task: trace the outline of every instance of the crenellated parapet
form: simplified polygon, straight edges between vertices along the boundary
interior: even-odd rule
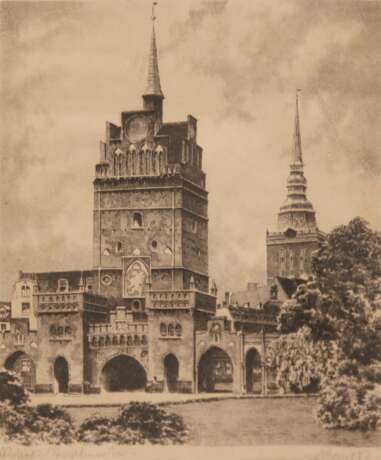
[[[118,306],[116,309],[110,312],[110,322],[106,323],[101,323],[89,324],[88,335],[88,340],[90,347],[118,346],[125,345],[130,347],[137,346],[146,346],[148,343],[148,323],[145,321],[135,321],[134,313],[126,308],[125,306]]]
[[[148,308],[152,310],[198,310],[214,314],[216,310],[216,297],[212,295],[193,289],[189,290],[169,291],[149,291]]]

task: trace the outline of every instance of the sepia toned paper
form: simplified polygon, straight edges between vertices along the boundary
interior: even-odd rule
[[[204,232],[200,242],[191,237],[184,244],[184,266],[191,259],[198,277],[184,275],[186,289],[205,290],[222,306],[227,297],[238,304],[246,304],[251,288],[270,296],[269,272],[272,262],[269,236],[279,231],[278,212],[287,199],[287,179],[295,157],[296,133],[308,203],[314,211],[315,244],[323,233],[360,215],[377,231],[381,226],[380,95],[381,1],[373,0],[160,0],[157,4],[144,0],[116,0],[108,1],[0,1],[0,7],[1,207],[1,252],[0,301],[10,306],[15,284],[23,274],[71,271],[80,287],[90,283],[95,292],[108,287],[107,273],[97,278],[91,271],[100,268],[112,251],[124,251],[124,239],[119,250],[111,229],[105,241],[97,242],[97,199],[92,182],[98,177],[97,165],[107,161],[107,138],[118,125],[139,144],[142,126],[126,127],[122,113],[142,109],[144,91],[163,92],[163,122],[188,123],[189,137],[196,136],[201,169],[195,179],[201,181],[207,208],[192,211],[202,216],[198,229],[189,223],[189,234]],[[190,402],[187,409],[184,397],[154,399],[176,412],[176,404],[200,424],[192,423],[193,443],[176,447],[150,446],[58,446],[19,446],[12,451],[0,446],[0,458],[132,458],[285,459],[344,458],[366,460],[379,456],[380,434],[338,433],[307,427],[294,421],[299,414],[279,398],[279,416],[276,399],[259,399],[253,405],[252,421],[245,408],[244,387],[248,380],[241,376],[237,398],[211,402]],[[123,289],[139,297],[147,286],[145,254],[130,245],[120,268],[136,274],[123,280]],[[164,246],[161,234],[145,243],[152,253],[161,254],[160,263],[173,268],[178,261],[168,229]],[[202,340],[232,346],[230,336],[225,339],[222,323],[209,324],[204,339],[189,341],[189,356],[201,358],[201,352],[194,351]],[[264,349],[274,335],[258,330],[255,343]],[[190,394],[196,393],[197,379],[183,378]],[[245,361],[233,361],[230,370],[236,378]],[[173,321],[173,335],[185,333],[184,323]],[[295,407],[313,411],[313,403],[297,401]],[[151,386],[162,381],[156,370],[148,379]],[[168,279],[168,292],[176,291],[173,272]],[[155,28],[156,62],[152,61],[153,23]],[[152,346],[141,361],[155,360]],[[142,258],[141,265],[130,265],[128,257]],[[301,433],[287,433],[288,422]],[[65,401],[80,405],[80,395]],[[118,397],[112,396],[105,403],[115,406]],[[119,224],[129,232],[129,219]],[[75,325],[65,323],[69,336]],[[279,424],[272,430],[272,413]],[[263,377],[259,377],[259,392],[263,391]],[[131,213],[141,205],[131,203]],[[41,356],[50,353],[47,345]],[[261,430],[261,417],[267,425]],[[58,395],[57,403],[66,402]]]

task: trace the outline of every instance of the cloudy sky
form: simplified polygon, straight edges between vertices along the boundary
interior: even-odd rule
[[[381,2],[356,0],[228,0],[220,1],[160,0],[157,9],[157,28],[162,86],[165,94],[165,120],[170,121],[184,120],[189,112],[199,120],[199,142],[204,148],[204,165],[210,197],[209,213],[210,275],[216,279],[220,291],[241,289],[248,281],[265,279],[265,231],[274,227],[278,209],[284,199],[293,128],[295,88],[302,88],[301,111],[302,140],[309,197],[316,209],[320,228],[326,232],[360,214],[375,228],[381,229],[381,52]],[[142,0],[114,0],[75,2],[1,2],[0,71],[1,144],[0,157],[1,214],[0,219],[1,245],[0,300],[8,299],[19,269],[33,271],[89,268],[92,263],[92,181],[97,160],[99,139],[103,138],[105,120],[118,122],[120,111],[140,108],[144,84],[150,32],[150,2]]]

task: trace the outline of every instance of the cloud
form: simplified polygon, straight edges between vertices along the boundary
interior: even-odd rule
[[[320,227],[327,231],[357,215],[362,215],[375,227],[381,227],[381,217],[377,201],[368,198],[381,195],[381,158],[379,154],[381,113],[380,55],[378,45],[381,40],[381,3],[376,1],[338,0],[296,0],[271,2],[267,0],[195,1],[162,0],[156,10],[162,86],[166,96],[164,110],[166,120],[183,120],[189,112],[199,119],[199,142],[204,148],[204,163],[210,195],[209,218],[210,275],[217,280],[220,291],[242,288],[244,282],[265,277],[265,230],[275,224],[276,214],[285,196],[293,125],[295,88],[302,87],[301,110],[302,139],[309,196],[316,209]],[[0,101],[2,107],[0,160],[1,223],[0,227],[2,272],[0,297],[9,297],[10,288],[18,270],[47,270],[91,267],[92,227],[92,184],[94,165],[98,159],[98,142],[107,119],[118,123],[120,111],[141,107],[140,96],[143,91],[150,31],[150,2],[138,0],[108,2],[1,2],[1,59],[2,67]]]

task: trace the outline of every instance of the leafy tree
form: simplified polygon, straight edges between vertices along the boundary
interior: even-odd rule
[[[345,427],[352,429],[370,429],[375,428],[374,403],[368,396],[369,382],[380,381],[381,374],[379,367],[381,356],[381,317],[380,313],[381,275],[381,234],[371,230],[365,220],[356,217],[346,225],[339,226],[330,233],[313,256],[312,265],[316,277],[298,288],[293,298],[283,306],[278,317],[278,328],[281,334],[287,334],[288,345],[279,352],[289,364],[288,376],[296,377],[300,361],[291,359],[291,355],[297,353],[304,355],[310,372],[304,373],[303,390],[317,379],[323,388],[318,416],[325,426]],[[324,362],[317,352],[324,343],[329,347],[335,346],[336,352]],[[335,413],[340,406],[340,417]]]

